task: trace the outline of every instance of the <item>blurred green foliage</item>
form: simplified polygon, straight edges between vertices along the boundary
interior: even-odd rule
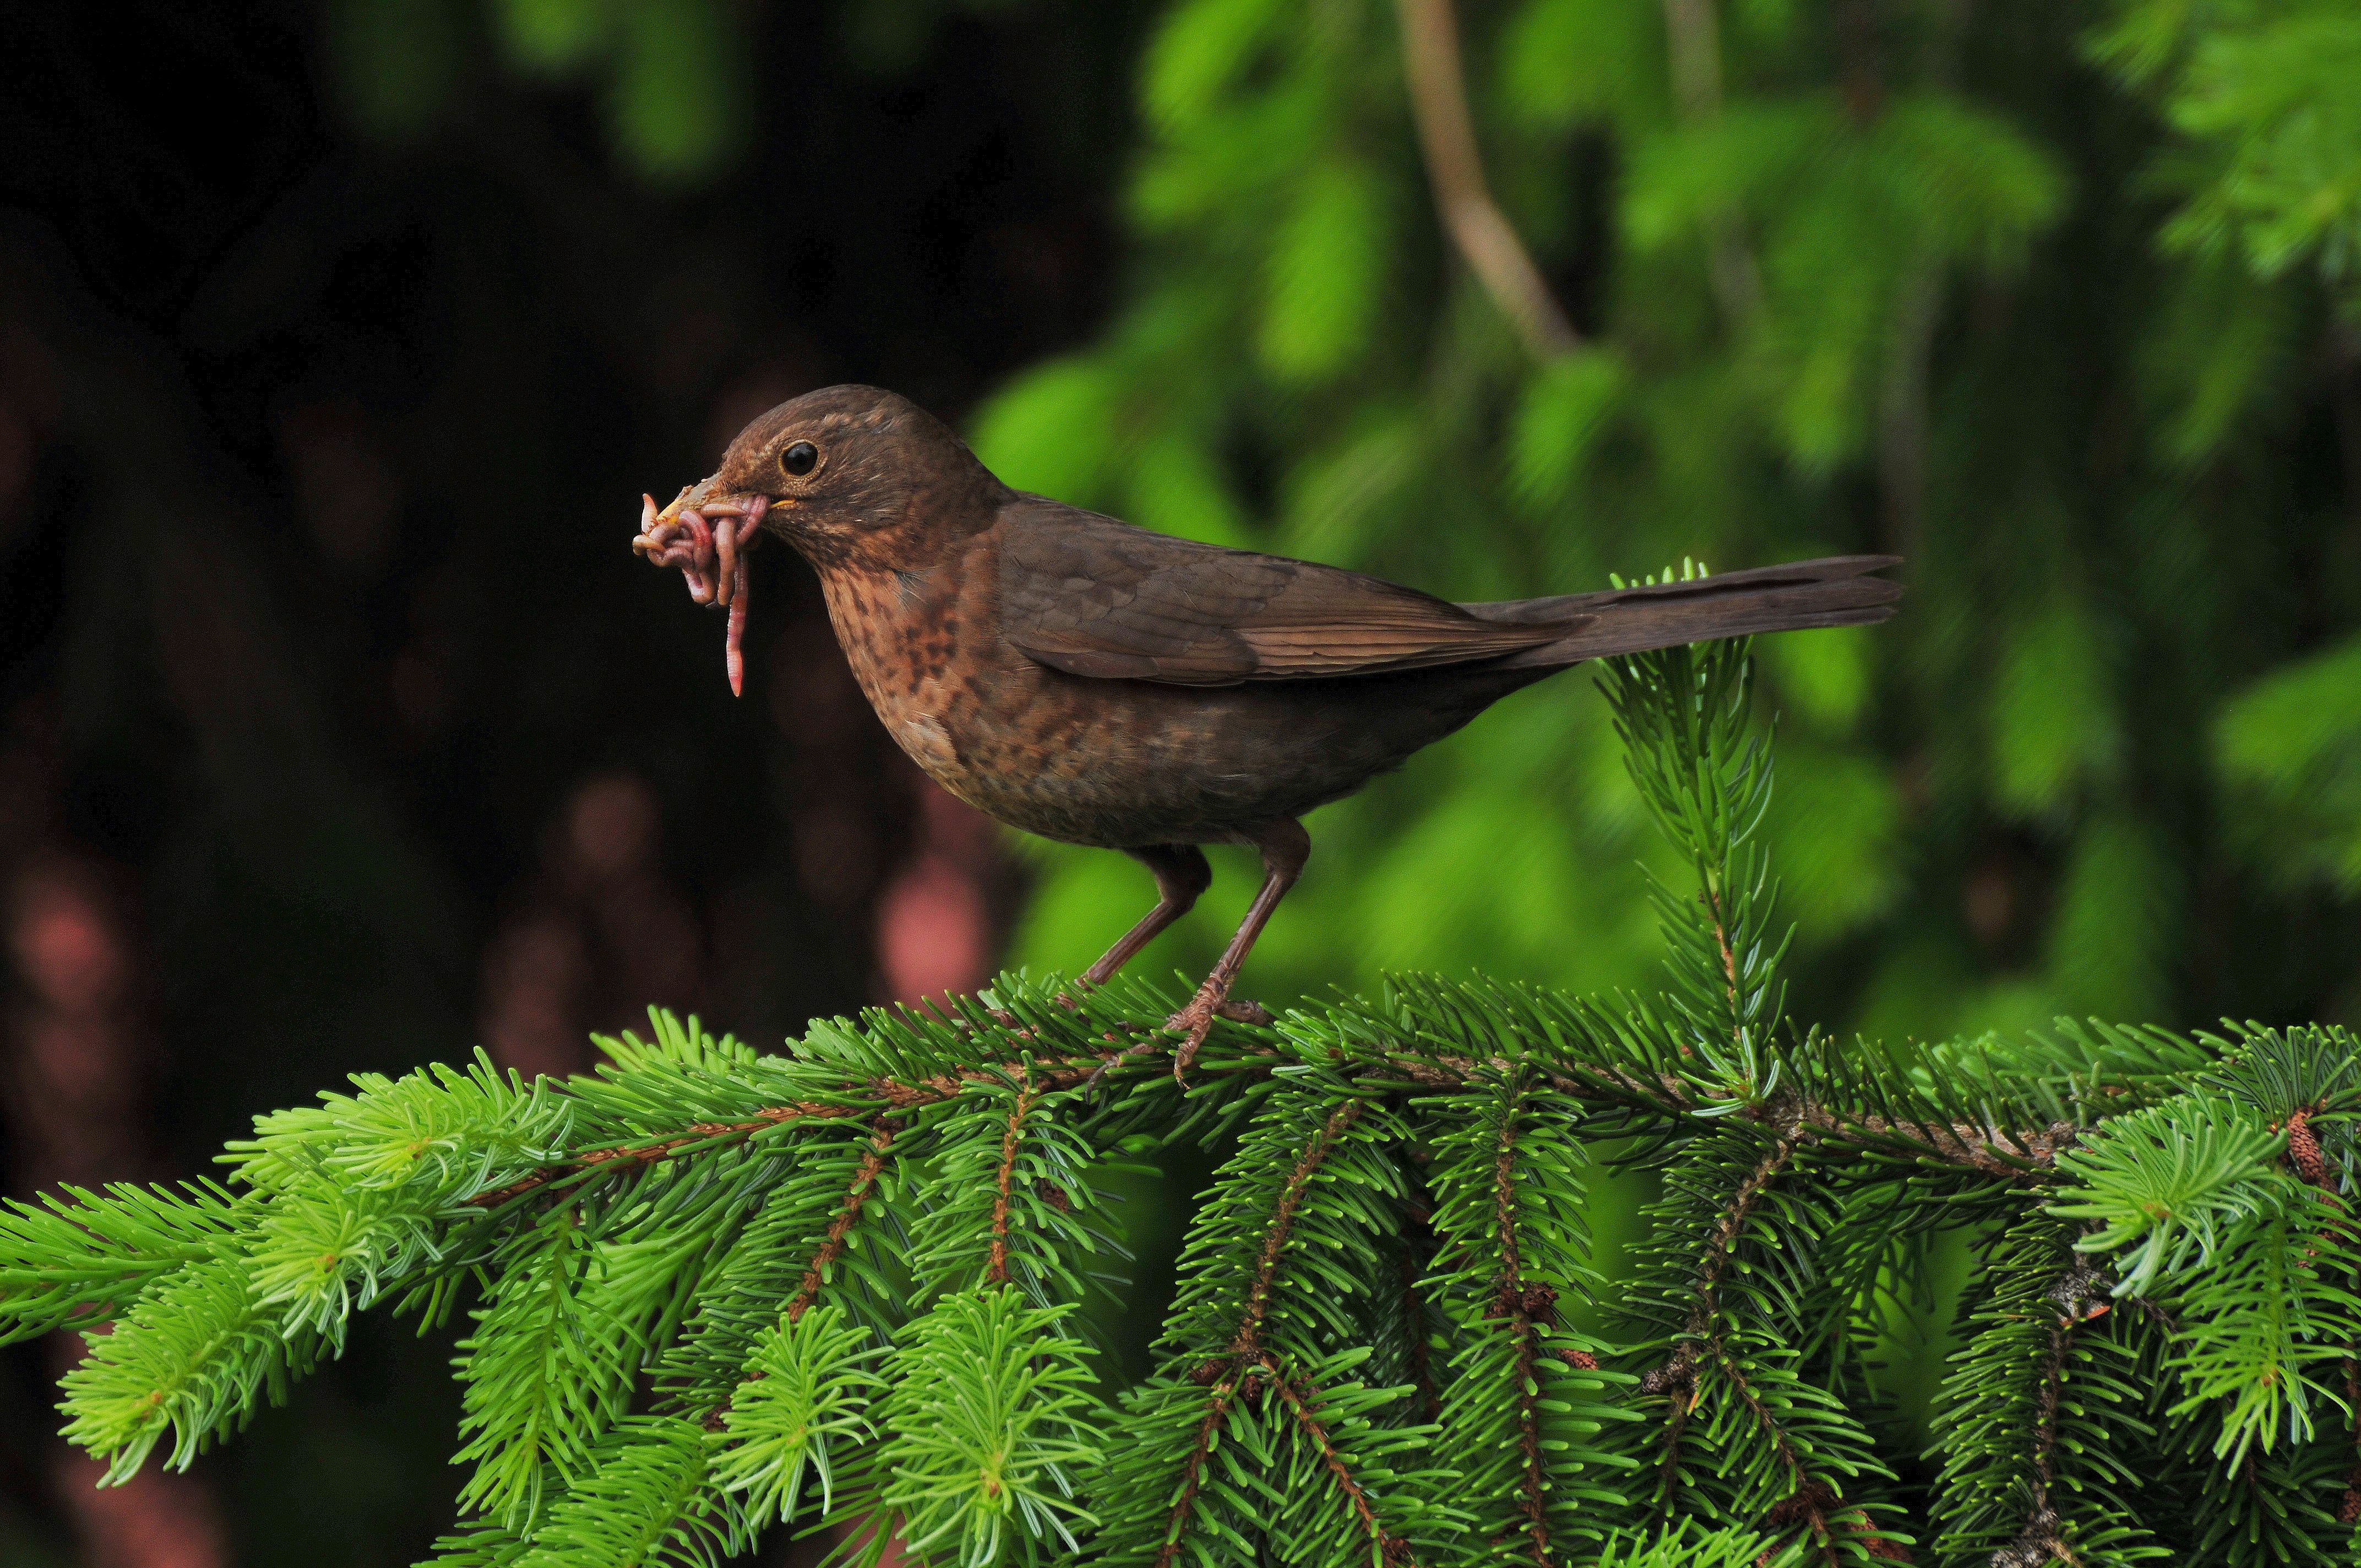
[[[1097,341],[1008,385],[972,422],[978,451],[1009,480],[1177,533],[1338,561],[1469,599],[1575,589],[1692,554],[1726,568],[1854,548],[1905,554],[1912,597],[1889,628],[1768,640],[1768,702],[1782,714],[1782,790],[1769,826],[1812,1007],[1875,1033],[1929,1036],[2087,1013],[2200,1020],[2224,1010],[2351,1016],[2361,999],[2350,950],[2361,880],[2361,16],[2340,0],[1972,9],[1960,2],[1524,0],[1460,12],[1476,127],[1492,184],[1582,333],[1575,353],[1536,360],[1445,246],[1419,160],[1393,9],[1376,1],[1184,0],[1165,14],[1139,67],[1140,148],[1126,202],[1136,249],[1126,303]],[[1388,967],[1481,970],[1581,989],[1642,979],[1652,965],[1638,806],[1580,677],[1526,694],[1316,823],[1312,868],[1256,955],[1254,990],[1358,985]],[[1148,891],[1115,856],[1047,849],[1016,958],[1065,969],[1086,962]],[[1244,885],[1208,902],[1148,962],[1201,964],[1235,918]]]
[[[1773,641],[1771,700],[1786,720],[1787,784],[1773,825],[1819,1002],[1870,1031],[1923,1033],[2036,1023],[2060,1010],[2202,1017],[2224,1008],[2350,1015],[2361,985],[2318,920],[2323,890],[2349,932],[2361,855],[2361,16],[2341,0],[2150,0],[2017,16],[1942,0],[1798,6],[1775,1],[1531,0],[1466,7],[1468,84],[1491,181],[1584,332],[1576,353],[1534,360],[1444,247],[1410,123],[1395,16],[1380,0],[1182,0],[1166,11],[1137,68],[1142,145],[1123,203],[1136,254],[1127,302],[1095,344],[1037,367],[975,416],[978,449],[1010,481],[1181,534],[1336,560],[1470,598],[1574,588],[1690,553],[1732,566],[1834,548],[1905,553],[1915,595],[1902,625]],[[1315,867],[1258,957],[1267,989],[1361,981],[1389,966],[1480,967],[1576,986],[1628,981],[1647,960],[1634,807],[1589,695],[1558,682],[1322,821]],[[597,86],[620,157],[659,184],[710,180],[741,146],[749,103],[749,13],[722,0],[332,0],[326,38],[346,110],[365,130],[399,138],[434,126],[464,92],[472,39],[524,73]],[[1016,944],[1021,960],[1079,966],[1145,891],[1124,862],[1038,846],[1045,873]],[[833,17],[852,56],[890,72],[953,13],[1015,0],[900,0]],[[1203,906],[1149,960],[1201,964],[1244,894]]]
[[[489,25],[495,53],[515,70],[559,82],[588,79],[600,85],[615,148],[626,164],[660,184],[691,183],[712,177],[743,144],[750,88],[749,12],[730,0],[492,0],[485,6],[454,5],[450,0],[331,0],[325,11],[327,49],[346,110],[360,129],[382,138],[403,139],[422,134],[447,116],[464,92],[472,34]]]

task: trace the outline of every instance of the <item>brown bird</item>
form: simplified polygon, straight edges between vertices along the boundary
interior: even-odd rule
[[[1268,1013],[1228,995],[1253,943],[1303,866],[1311,845],[1299,819],[1455,730],[1505,695],[1586,659],[1752,633],[1867,623],[1888,618],[1901,587],[1869,575],[1897,563],[1891,555],[1828,558],[1660,586],[1493,603],[1455,604],[1349,570],[1160,535],[1001,483],[950,429],[900,396],[871,387],[840,386],[811,392],[761,414],[733,439],[718,471],[661,510],[646,497],[635,550],[686,573],[693,598],[728,609],[727,673],[738,690],[748,592],[745,552],[766,532],[788,541],[818,572],[831,621],[859,684],[895,741],[945,789],[1001,821],[1055,839],[1126,851],[1155,876],[1159,902],[1081,977],[1096,986],[1191,907],[1211,881],[1202,843],[1247,843],[1261,851],[1265,880],[1226,949],[1189,1003],[1170,1020],[1180,1075],[1218,1014],[1268,1022]]]

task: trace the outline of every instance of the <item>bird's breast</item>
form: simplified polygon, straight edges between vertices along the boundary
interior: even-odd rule
[[[989,609],[946,567],[925,572],[836,570],[823,574],[823,587],[830,619],[857,682],[894,740],[931,776],[965,798],[972,789],[959,734],[978,705],[974,676],[975,633],[989,637]]]
[[[949,792],[1002,822],[1057,839],[1115,847],[1235,838],[1243,827],[1300,813],[1347,791],[1474,712],[1482,699],[1446,715],[1388,678],[1202,688],[1071,675],[1037,663],[999,636],[989,558],[939,564],[913,584],[907,573],[830,571],[822,576],[830,617],[857,680],[895,743]]]

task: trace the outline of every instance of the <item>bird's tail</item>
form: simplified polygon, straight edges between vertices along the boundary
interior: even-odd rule
[[[1497,668],[1554,668],[1589,659],[1764,632],[1875,623],[1890,617],[1903,587],[1871,575],[1899,564],[1900,556],[1858,555],[1825,558],[1657,585],[1533,599],[1470,604],[1462,607],[1481,619],[1522,623],[1583,620],[1562,639],[1510,655]]]

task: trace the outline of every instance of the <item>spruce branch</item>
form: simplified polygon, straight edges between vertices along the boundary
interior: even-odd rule
[[[217,1245],[252,1219],[253,1201],[238,1199],[214,1183],[199,1180],[175,1190],[114,1183],[101,1192],[67,1185],[29,1203],[9,1201],[0,1206],[0,1345],[32,1339],[85,1318],[105,1319],[128,1308],[151,1285],[183,1266],[214,1256]]]
[[[1215,1354],[1203,1358],[1188,1373],[1187,1383],[1207,1389],[1202,1415],[1182,1464],[1182,1485],[1165,1523],[1164,1537],[1155,1557],[1156,1568],[1171,1568],[1195,1519],[1208,1461],[1241,1390],[1250,1398],[1261,1392],[1257,1374],[1270,1362],[1263,1348],[1263,1333],[1281,1262],[1291,1240],[1295,1218],[1307,1189],[1337,1140],[1364,1112],[1367,1102],[1355,1097],[1338,1103],[1293,1158],[1253,1250],[1254,1265],[1226,1343]]]
[[[528,1084],[487,1064],[380,1078],[258,1121],[225,1155],[233,1185],[66,1192],[0,1213],[0,1333],[112,1321],[66,1382],[68,1433],[123,1479],[159,1451],[183,1465],[341,1347],[355,1313],[389,1303],[434,1332],[461,1313],[463,1523],[437,1547],[445,1568],[719,1563],[773,1530],[864,1521],[851,1552],[876,1560],[893,1526],[936,1563],[1104,1562],[1115,1568],[1415,1563],[1429,1568],[1894,1562],[1908,1543],[1888,1516],[1924,1514],[1942,1564],[2324,1562],[2351,1546],[2361,1369],[2361,1246],[2352,1221],[2361,1052],[2342,1029],[2238,1025],[2194,1039],[2156,1027],[2064,1020],[2050,1033],[1887,1047],[1786,1026],[1773,882],[1756,832],[1772,775],[1752,736],[1742,648],[1620,660],[1605,677],[1635,783],[1689,883],[1653,884],[1669,963],[1663,994],[1576,997],[1516,984],[1413,976],[1257,1027],[1222,1023],[1185,1088],[1133,1052],[1171,1001],[1137,983],[1092,991],[1077,1011],[1058,977],[1012,976],[934,1011],[821,1022],[774,1055],[657,1013],[589,1075]],[[1190,1223],[1151,1376],[1104,1390],[1080,1304],[1120,1284],[1126,1249],[1104,1185],[1121,1159],[1236,1135]],[[1964,1225],[1978,1243],[1965,1340],[1937,1417],[1933,1486],[1904,1478],[1873,1347],[1931,1233]],[[1632,1277],[1602,1283],[1584,1224],[1595,1158],[1661,1173]]]
[[[1501,1560],[1550,1566],[1604,1537],[1603,1518],[1624,1505],[1612,1474],[1629,1463],[1608,1451],[1604,1432],[1629,1416],[1612,1397],[1630,1376],[1600,1370],[1597,1343],[1565,1333],[1557,1323],[1561,1302],[1595,1296],[1598,1280],[1587,1263],[1586,1160],[1565,1129],[1579,1124],[1577,1108],[1518,1068],[1457,1095],[1421,1102],[1444,1119],[1428,1179],[1437,1201],[1433,1223],[1439,1239],[1433,1288],[1458,1342],[1438,1420],[1480,1504],[1471,1509]]]

